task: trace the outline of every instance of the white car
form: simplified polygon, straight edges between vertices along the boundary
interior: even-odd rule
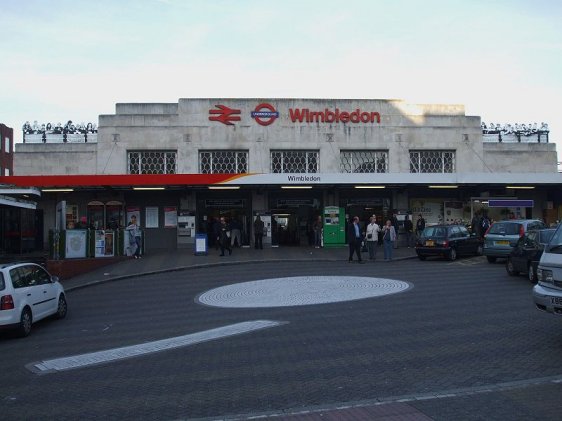
[[[0,265],[0,329],[16,329],[20,336],[27,336],[31,331],[32,323],[53,315],[57,318],[64,318],[67,313],[67,303],[63,287],[56,276],[52,276],[40,265],[33,263],[11,263]]]
[[[533,289],[533,299],[537,309],[562,316],[562,224],[557,229],[550,241],[545,247],[538,266],[537,273],[538,284]]]

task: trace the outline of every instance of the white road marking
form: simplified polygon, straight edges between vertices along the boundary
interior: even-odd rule
[[[206,292],[197,297],[198,302],[210,306],[232,308],[261,308],[295,306],[331,303],[341,302],[376,297],[402,292],[408,289],[412,286],[407,282],[391,279],[349,276],[297,276],[299,277],[276,278],[253,281],[224,286]]]
[[[27,368],[36,373],[50,373],[59,371],[75,369],[98,364],[113,362],[122,359],[136,357],[148,354],[187,346],[259,330],[278,326],[287,323],[278,321],[264,320],[255,320],[230,325],[182,336],[155,341],[141,344],[88,353],[42,361],[26,365]]]

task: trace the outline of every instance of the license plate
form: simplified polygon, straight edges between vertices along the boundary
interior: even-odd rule
[[[434,246],[434,241],[430,240],[429,240],[425,242],[425,246],[432,247]]]
[[[498,245],[508,245],[511,243],[507,240],[498,240],[500,241],[495,241],[495,244]]]
[[[551,297],[551,304],[556,305],[561,305],[562,307],[562,297]]]

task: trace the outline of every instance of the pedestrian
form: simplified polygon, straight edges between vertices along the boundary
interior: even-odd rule
[[[369,260],[376,260],[376,253],[378,245],[378,239],[380,230],[380,226],[377,223],[375,214],[370,218],[370,222],[366,228],[366,241],[369,254]]]
[[[396,211],[395,213],[394,211],[392,218],[391,219],[391,223],[394,228],[396,235],[398,235],[399,231],[399,224]],[[393,244],[393,248],[397,249],[398,248],[398,244],[397,237]]]
[[[362,238],[361,231],[359,225],[359,217],[355,216],[350,222],[348,226],[347,232],[349,249],[349,256],[348,261],[351,262],[353,261],[353,254],[355,253],[358,259],[358,263],[363,263],[361,256],[361,248]]]
[[[241,225],[238,219],[234,218],[231,222],[230,224],[231,232],[231,247],[235,246],[236,243],[237,247],[241,247]]]
[[[254,223],[254,243],[255,249],[263,249],[263,241],[264,227],[264,223],[261,219],[259,215],[257,215],[255,220]]]
[[[315,248],[320,248],[321,246],[322,232],[323,223],[322,225],[322,217],[319,215],[313,225],[314,237],[314,244]]]
[[[486,213],[483,213],[483,214],[480,221],[480,236],[483,237],[487,232],[490,227],[492,222],[491,222]]]
[[[405,215],[404,225],[404,229],[406,240],[406,244],[408,248],[410,248],[412,244],[413,228],[413,224],[409,217],[409,215]]]
[[[220,241],[218,240],[220,236],[220,223],[218,218],[214,217],[213,219],[212,226],[212,230],[215,241],[214,240],[215,245],[215,249],[218,250],[220,246]]]
[[[393,252],[393,244],[396,240],[396,232],[391,220],[388,219],[383,229],[383,236],[384,258],[385,261],[391,261]]]
[[[230,245],[230,228],[226,221],[225,217],[221,217],[219,227],[219,235],[217,239],[218,243],[219,243],[221,252],[220,256],[225,256],[225,250],[228,250],[230,256],[232,253],[232,249]]]
[[[135,249],[132,256],[136,259],[142,258],[141,257],[142,232],[137,224],[137,219],[135,215],[132,215],[129,223],[126,229],[129,235],[129,246]]]
[[[421,213],[418,215],[418,219],[416,222],[416,234],[418,238],[421,237],[422,233],[425,228],[426,222]]]
[[[479,214],[480,213],[476,212],[473,217],[471,221],[471,230],[472,234],[474,234],[479,238],[481,237],[480,232],[480,223],[479,225],[480,219]]]

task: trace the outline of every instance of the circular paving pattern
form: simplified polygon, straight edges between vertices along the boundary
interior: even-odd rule
[[[220,287],[203,293],[197,298],[198,302],[210,306],[232,308],[255,308],[297,306],[341,302],[381,296],[402,292],[410,288],[410,283],[391,279],[347,276],[301,276],[299,277],[274,278],[241,283]]]

